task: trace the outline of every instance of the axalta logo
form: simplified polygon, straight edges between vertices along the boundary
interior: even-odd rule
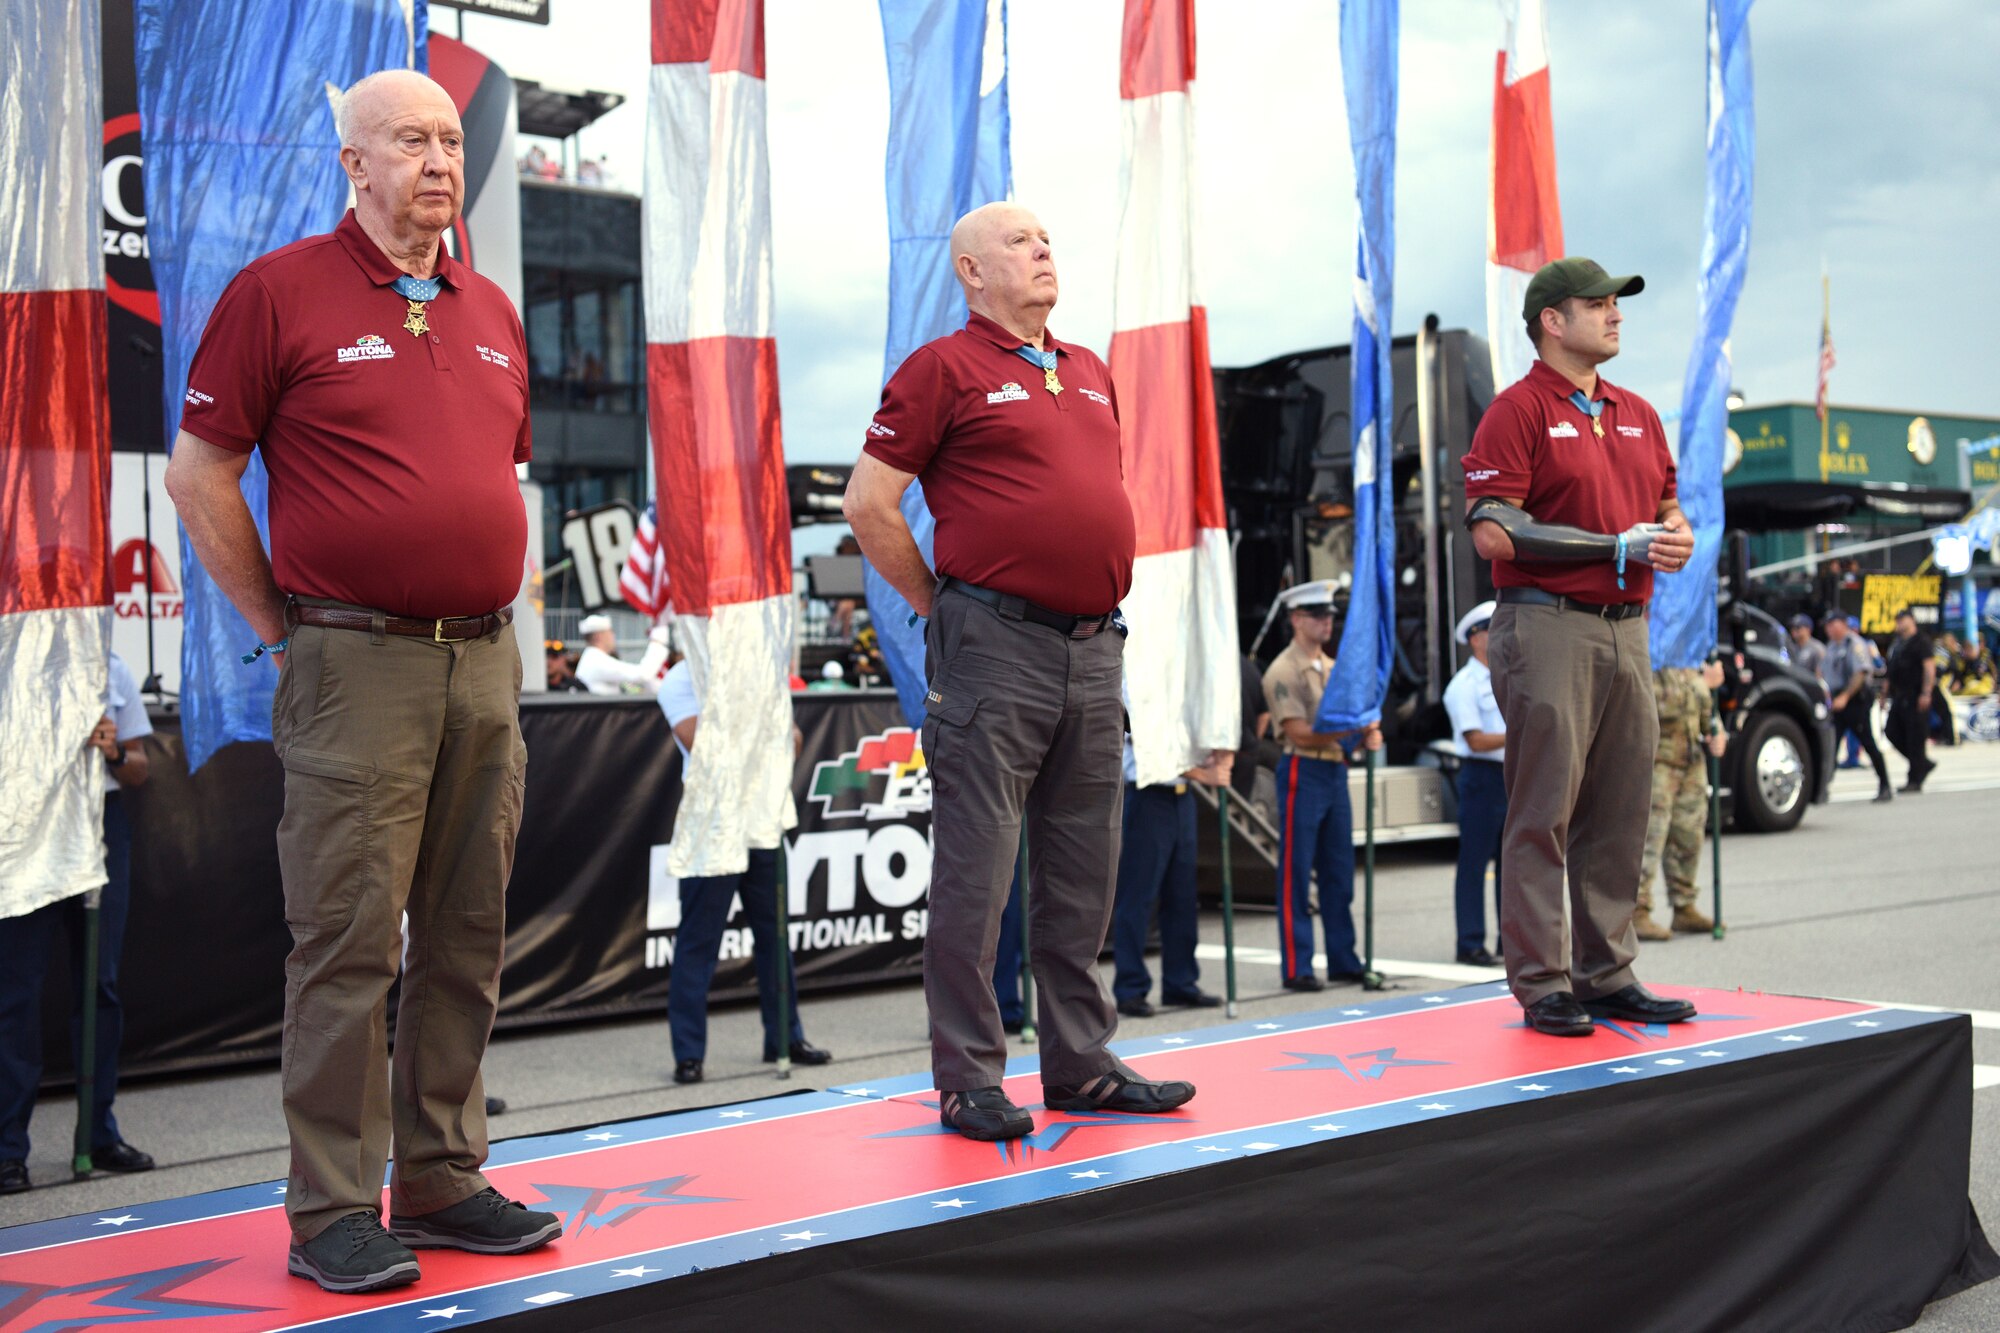
[[[392,358],[395,354],[394,350],[382,336],[370,333],[359,336],[352,345],[337,349],[337,361],[341,363]]]
[[[511,364],[509,354],[481,345],[475,344],[476,352],[483,361],[505,368],[509,368]]]
[[[1079,392],[1085,397],[1102,405],[1110,406],[1111,401],[1108,395],[1089,388],[1079,388]]]
[[[867,429],[867,434],[879,438],[894,438],[897,432],[877,421],[870,424]]]
[[[1009,401],[1026,400],[1029,396],[1019,383],[1010,381],[1002,385],[998,391],[987,394],[987,403],[992,404]]]
[[[1575,438],[1579,437],[1579,432],[1573,423],[1562,421],[1550,426],[1548,433],[1551,438]]]
[[[891,728],[881,735],[864,738],[854,750],[816,765],[809,793],[828,820],[861,817],[871,820],[891,819],[916,811],[929,811],[931,804],[930,778],[917,733],[908,728]]]
[[[191,406],[213,405],[214,400],[210,395],[190,387],[185,394],[185,402]]]
[[[1621,425],[1616,428],[1618,434],[1622,437],[1637,439],[1643,438],[1645,433],[1643,427]]]

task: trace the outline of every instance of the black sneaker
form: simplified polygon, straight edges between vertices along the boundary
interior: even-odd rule
[[[1122,1066],[1078,1085],[1043,1085],[1044,1101],[1047,1109],[1066,1111],[1103,1111],[1150,1114],[1172,1111],[1192,1100],[1196,1094],[1195,1085],[1185,1081],[1154,1082],[1140,1078]]]
[[[943,1092],[940,1103],[940,1122],[966,1138],[981,1141],[995,1141],[1019,1138],[1033,1131],[1033,1121],[1029,1113],[1012,1103],[997,1085],[972,1090]]]
[[[313,1280],[325,1291],[340,1293],[363,1293],[417,1282],[420,1273],[418,1261],[408,1248],[383,1228],[376,1213],[358,1212],[344,1215],[308,1242],[291,1244],[286,1267],[291,1275]]]
[[[562,1230],[562,1219],[555,1214],[530,1210],[489,1186],[457,1204],[426,1214],[410,1217],[392,1214],[389,1226],[396,1238],[413,1248],[451,1248],[484,1254],[516,1254],[535,1250],[555,1239]]]

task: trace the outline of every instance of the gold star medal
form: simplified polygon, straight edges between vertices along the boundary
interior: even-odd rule
[[[408,311],[403,326],[414,336],[420,337],[428,331],[428,327],[424,303],[414,300],[407,301]]]
[[[1059,394],[1064,390],[1057,375],[1057,354],[1052,351],[1043,351],[1040,358],[1044,374],[1044,386],[1053,394]]]
[[[421,279],[408,275],[402,275],[392,285],[393,290],[406,299],[407,311],[402,327],[419,339],[430,331],[426,313],[426,304],[437,297],[441,289],[441,279]]]

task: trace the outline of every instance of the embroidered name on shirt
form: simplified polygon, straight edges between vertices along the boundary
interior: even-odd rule
[[[992,404],[1009,401],[1026,401],[1029,396],[1019,383],[1010,381],[1002,385],[998,391],[987,394],[987,403]]]
[[[482,360],[507,369],[510,365],[510,358],[508,354],[482,345],[475,344],[476,351]]]
[[[1079,388],[1078,392],[1089,399],[1102,405],[1109,406],[1111,401],[1108,395],[1089,388]]]
[[[867,429],[869,435],[880,438],[892,438],[897,434],[894,430],[879,422],[871,422]]]
[[[379,335],[368,334],[358,337],[353,345],[337,349],[337,362],[344,363],[378,359],[391,359],[395,354],[394,349]]]
[[[214,400],[210,395],[189,387],[186,393],[185,398],[186,403],[192,406],[200,406],[206,404],[213,404]]]
[[[1579,432],[1572,422],[1562,421],[1550,426],[1548,431],[1550,438],[1579,438]]]
[[[1616,428],[1619,435],[1635,439],[1644,437],[1644,429],[1636,426],[1621,425]]]
[[[1468,472],[1466,480],[1471,483],[1477,483],[1489,480],[1499,475],[1499,469],[1476,469]]]

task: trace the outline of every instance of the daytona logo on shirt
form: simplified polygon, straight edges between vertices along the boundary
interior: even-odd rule
[[[364,334],[357,338],[353,345],[337,349],[337,361],[342,364],[359,361],[394,358],[395,351],[380,335]]]
[[[1549,426],[1548,433],[1551,438],[1575,438],[1579,437],[1579,432],[1572,422],[1562,421]]]
[[[1010,381],[1002,385],[998,391],[987,394],[986,399],[989,404],[1011,401],[1023,401],[1028,399],[1029,395],[1019,383]]]

